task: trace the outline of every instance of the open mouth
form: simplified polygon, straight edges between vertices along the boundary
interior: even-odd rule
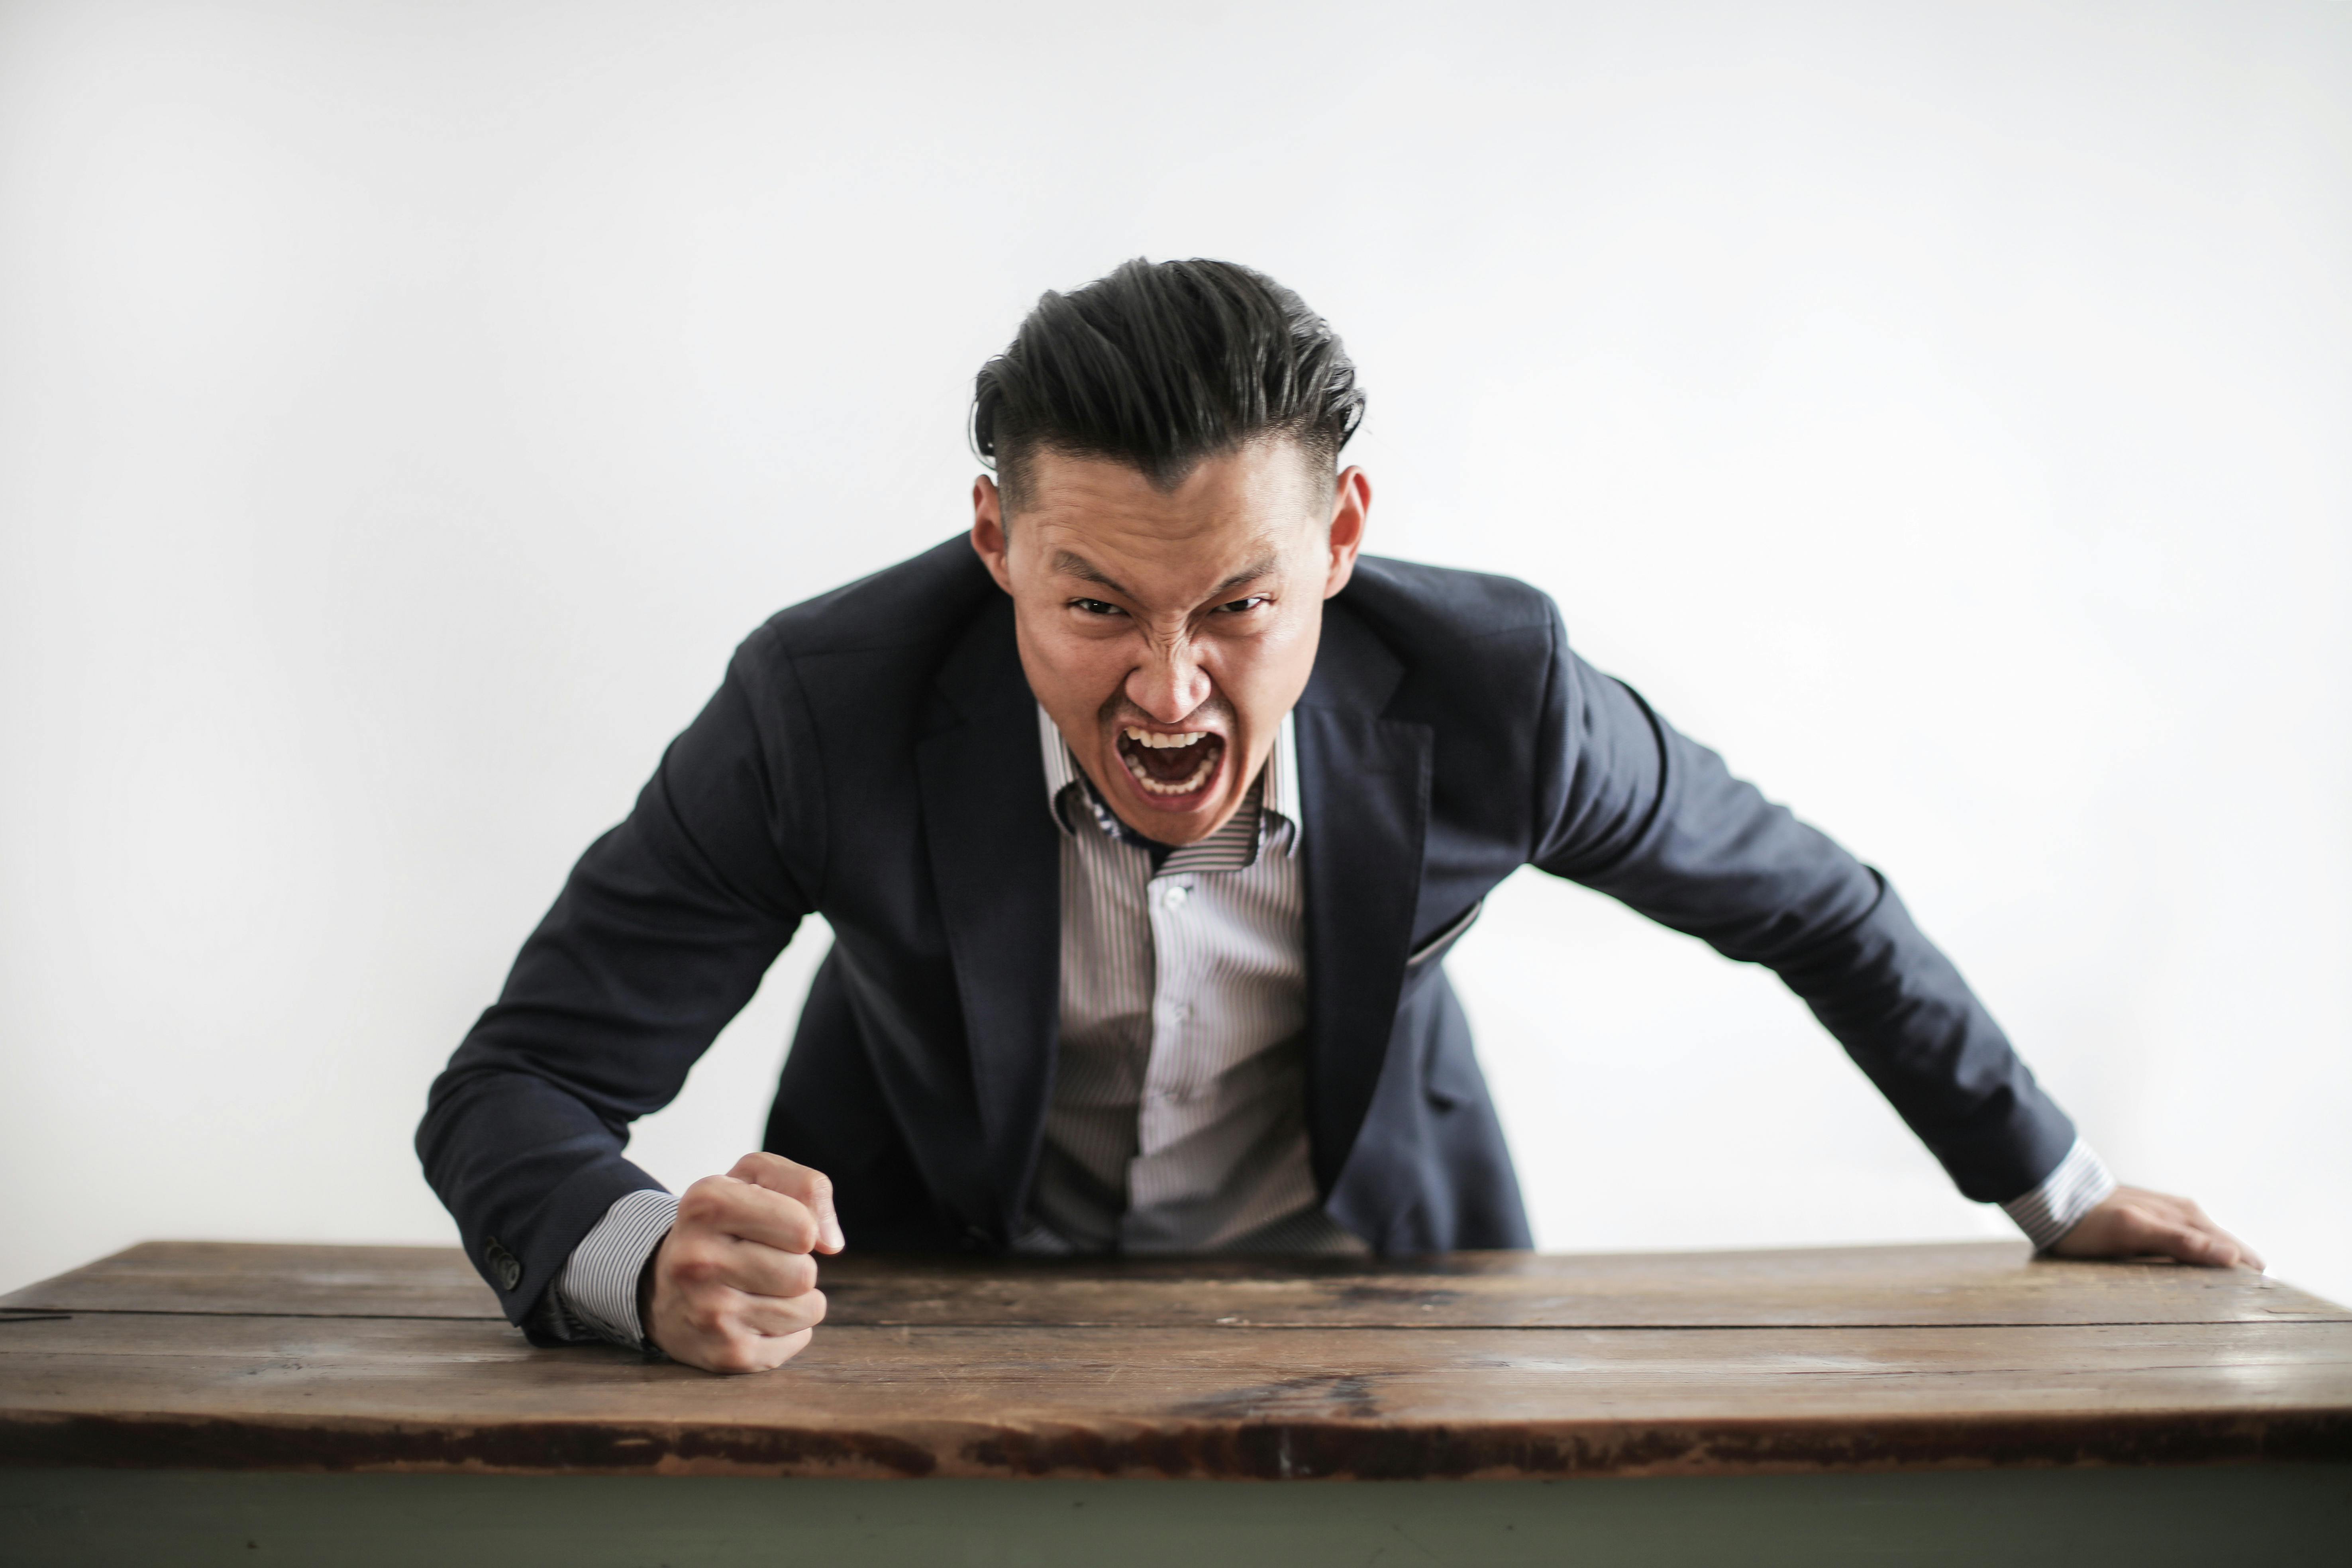
[[[1226,745],[1222,736],[1207,731],[1160,733],[1129,725],[1121,730],[1116,746],[1121,762],[1145,795],[1171,801],[1200,792],[1215,777]]]

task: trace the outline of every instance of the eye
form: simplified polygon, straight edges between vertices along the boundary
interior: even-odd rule
[[[1112,616],[1125,614],[1119,607],[1103,601],[1088,598],[1080,598],[1071,601],[1072,606],[1087,615],[1098,616]]]
[[[1261,607],[1270,600],[1270,595],[1259,595],[1230,602],[1217,607],[1215,614],[1244,614]]]

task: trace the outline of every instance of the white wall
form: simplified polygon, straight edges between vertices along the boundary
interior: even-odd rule
[[[2352,13],[2340,5],[1053,5],[102,4],[0,8],[0,1289],[149,1237],[437,1240],[452,1235],[408,1148],[425,1091],[583,845],[616,817],[740,637],[772,609],[902,557],[963,525],[968,379],[1034,297],[1138,254],[1242,258],[1294,285],[1339,325],[1363,367],[1381,548],[1520,574],[1557,595],[1585,652],[1892,875],[2125,1178],[2197,1195],[2294,1279],[2352,1300],[2347,529],[2352,505]],[[1967,1204],[1777,984],[1568,886],[1512,882],[1455,962],[1548,1247],[1651,1247],[2003,1235],[1999,1216]],[[680,1184],[750,1148],[821,931],[800,944],[635,1152]]]

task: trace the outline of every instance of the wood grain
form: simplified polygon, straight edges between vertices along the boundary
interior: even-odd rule
[[[283,1468],[876,1476],[1302,1478],[1509,1477],[2352,1458],[2352,1326],[2328,1323],[1808,1330],[1327,1330],[830,1328],[782,1370],[729,1380],[599,1347],[537,1352],[502,1326],[462,1321],[93,1315],[12,1326],[0,1352],[0,1460],[22,1463]]]
[[[1391,1260],[1253,1258],[1039,1261],[848,1254],[822,1265],[833,1326],[1434,1327],[1688,1327],[2315,1321],[2352,1322],[2352,1312],[2262,1275],[2172,1267],[2032,1260],[2022,1244],[1989,1243],[1733,1252],[1562,1256],[1495,1251]],[[148,1243],[0,1299],[0,1310],[138,1311],[500,1320],[499,1302],[457,1248]]]
[[[807,1352],[774,1373],[727,1380],[602,1346],[533,1350],[454,1249],[150,1243],[0,1300],[0,1463],[146,1467],[901,1477],[1488,1478],[2352,1458],[2352,1312],[2243,1271],[2037,1262],[2006,1244],[1595,1258],[1481,1253],[1400,1260],[1180,1259],[1040,1263],[853,1255],[824,1265],[833,1310]]]
[[[499,1302],[459,1248],[436,1247],[331,1246],[149,1241],[0,1298],[0,1310],[101,1311],[445,1318],[503,1321]]]
[[[1147,1260],[1090,1263],[846,1258],[826,1263],[820,1276],[837,1324],[1297,1327],[1836,1327],[1874,1325],[2352,1321],[2352,1312],[2261,1275],[2150,1264],[2112,1265],[2032,1259],[2023,1244],[1980,1244],[1677,1254],[1566,1255],[1491,1252],[1376,1262],[1333,1258]]]

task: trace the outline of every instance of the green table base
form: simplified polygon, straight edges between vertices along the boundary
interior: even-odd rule
[[[2273,1465],[2179,1469],[2024,1470],[1509,1482],[873,1481],[348,1475],[20,1468],[0,1471],[0,1562],[23,1566],[336,1564],[338,1568],[455,1563],[511,1568],[730,1568],[735,1564],[1039,1568],[1065,1564],[1124,1568],[1522,1563],[1676,1564],[1994,1564],[1998,1567],[2352,1563],[2352,1466]]]

